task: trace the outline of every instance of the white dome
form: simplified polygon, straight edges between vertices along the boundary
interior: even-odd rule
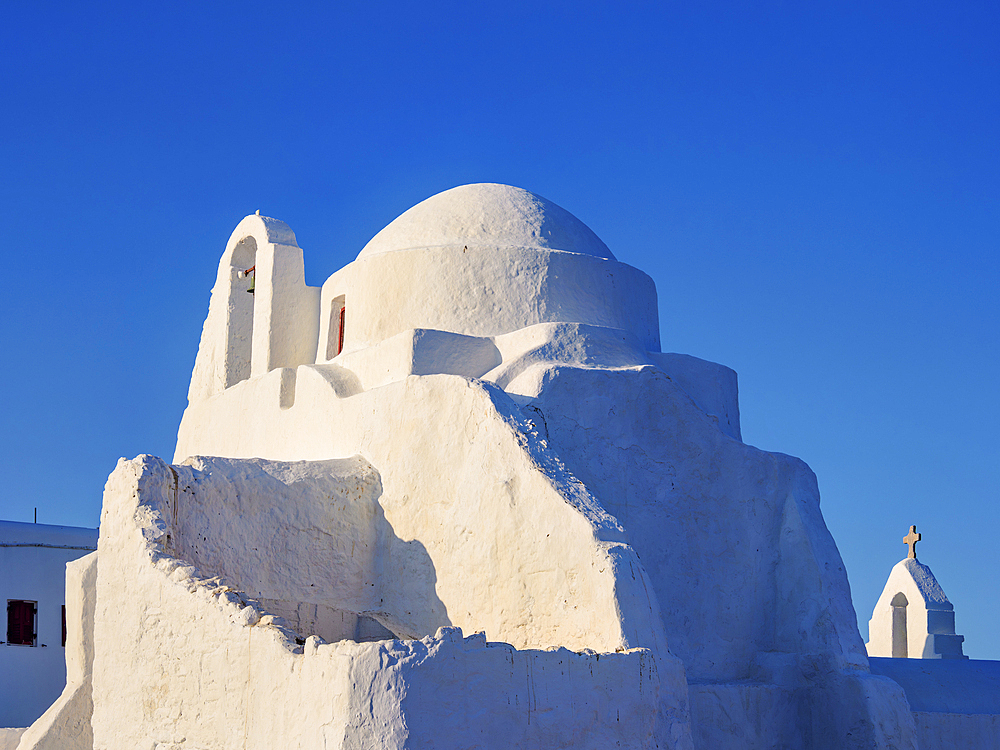
[[[597,235],[582,222],[563,208],[537,195],[517,187],[490,183],[481,183],[456,187],[433,196],[406,211],[378,233],[360,252],[358,259],[399,250],[445,246],[465,246],[520,247],[564,251],[614,260],[613,254]]]

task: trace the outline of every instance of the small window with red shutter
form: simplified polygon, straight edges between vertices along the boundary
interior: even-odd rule
[[[346,295],[341,295],[330,301],[330,314],[327,335],[327,343],[326,356],[327,360],[333,359],[343,351],[345,342],[345,319]]]
[[[15,645],[37,646],[36,624],[37,612],[37,602],[20,600],[8,600],[7,607],[7,643]]]
[[[338,339],[337,354],[339,354],[343,351],[344,345],[345,323],[345,316],[346,308],[341,306],[339,313],[339,334]]]

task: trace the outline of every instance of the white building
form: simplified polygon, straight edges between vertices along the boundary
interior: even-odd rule
[[[59,695],[66,682],[64,649],[66,641],[65,620],[65,589],[66,563],[97,549],[98,531],[93,529],[4,521],[0,521],[0,601],[5,607],[6,618],[0,641],[0,727],[27,727],[38,718]]]
[[[869,624],[869,642],[865,646],[870,657],[936,659],[968,659],[962,654],[964,637],[955,633],[955,609],[928,566],[921,563],[916,559],[915,546],[920,537],[914,525],[905,539],[909,546],[908,556],[894,566],[873,611]]]
[[[647,275],[623,263],[578,219],[537,195],[504,185],[469,185],[434,196],[395,219],[319,289],[305,285],[302,252],[287,224],[253,215],[239,223],[221,258],[172,464],[149,455],[121,461],[106,485],[99,552],[70,567],[69,629],[75,648],[63,696],[21,739],[20,749],[453,748],[944,748],[955,738],[954,723],[933,706],[918,723],[899,683],[872,673],[856,623],[844,566],[820,513],[816,478],[803,462],[742,443],[735,372],[721,365],[661,350],[655,285]]]

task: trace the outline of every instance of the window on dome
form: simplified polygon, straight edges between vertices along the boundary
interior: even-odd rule
[[[343,351],[345,335],[345,316],[346,304],[345,295],[340,295],[331,302],[326,356],[328,360],[334,358]]]

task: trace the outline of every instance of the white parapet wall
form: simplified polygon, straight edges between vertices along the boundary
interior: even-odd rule
[[[407,570],[387,570],[372,549],[380,532],[369,511],[381,485],[365,461],[287,462],[204,460],[173,468],[152,456],[121,462],[107,483],[98,560],[93,730],[95,749],[110,750],[124,747],[327,748],[582,747],[656,747],[662,736],[660,659],[645,647],[609,653],[565,649],[520,649],[446,626],[420,639],[390,639],[363,644],[347,638],[333,643],[294,629],[246,589],[280,587],[300,578],[291,595],[308,597],[313,584],[325,585],[328,604],[345,609],[364,605],[353,588],[383,590],[377,576],[406,577]],[[332,552],[304,570],[290,545],[311,549],[312,533],[327,528]],[[342,569],[350,585],[327,580]],[[361,559],[352,569],[349,548]],[[329,525],[337,516],[345,519],[339,527]]]

